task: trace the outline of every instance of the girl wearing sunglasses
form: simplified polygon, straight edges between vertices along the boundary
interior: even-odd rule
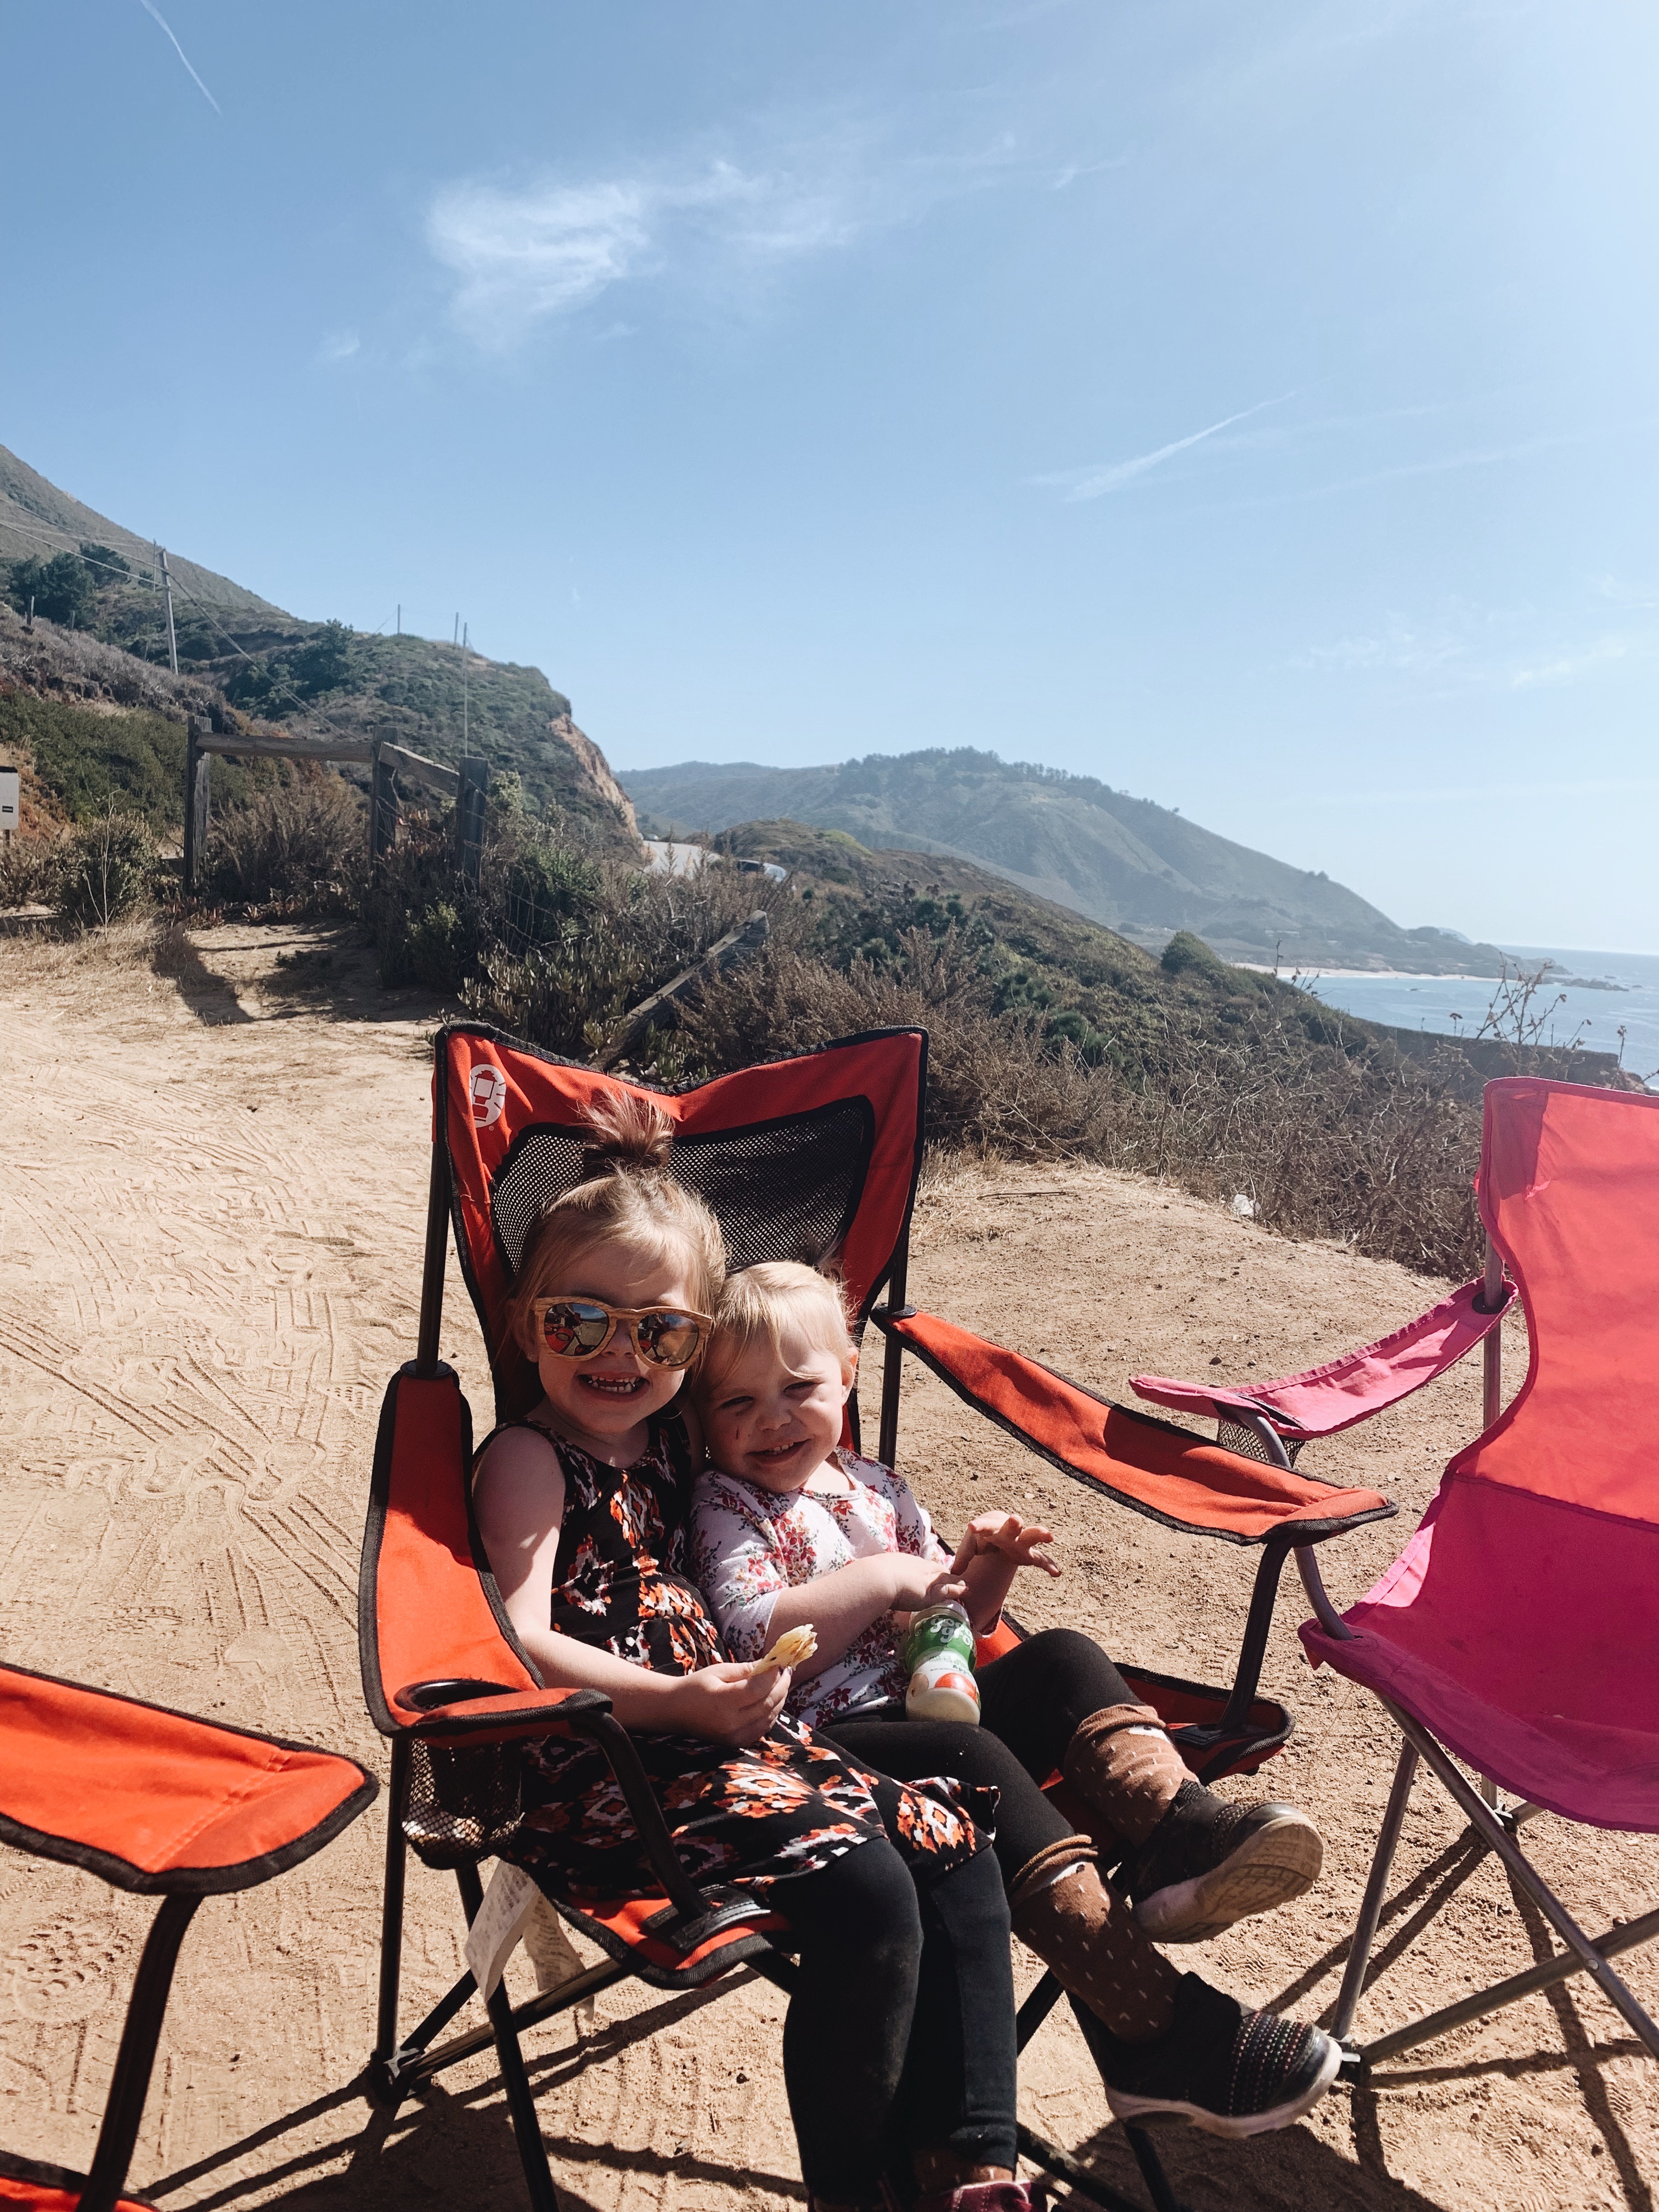
[[[508,1312],[513,1334],[535,1365],[543,1394],[525,1418],[496,1429],[474,1463],[479,1530],[509,1619],[548,1686],[600,1689],[629,1731],[692,1879],[750,1888],[786,1921],[800,1968],[783,2032],[785,2078],[810,2202],[824,2212],[897,2202],[928,2212],[1028,2212],[1025,2189],[1013,2179],[1015,2057],[1008,1917],[995,1859],[961,1799],[943,1785],[902,1784],[832,1748],[783,1713],[791,1674],[727,1661],[716,1624],[684,1569],[684,1532],[702,1445],[682,1387],[700,1358],[725,1275],[724,1249],[713,1215],[665,1170],[671,1123],[650,1101],[635,1097],[596,1109],[587,1178],[549,1208],[525,1251]],[[556,1902],[588,1905],[654,1893],[657,1881],[608,1762],[595,1744],[550,1737],[526,1752],[522,1823],[504,1850]]]

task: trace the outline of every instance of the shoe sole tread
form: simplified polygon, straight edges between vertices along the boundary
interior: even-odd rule
[[[1241,1919],[1266,1912],[1304,1893],[1316,1880],[1322,1866],[1323,1846],[1318,1832],[1304,1814],[1289,1812],[1249,1832],[1229,1856],[1205,1875],[1157,1891],[1137,1905],[1134,1916],[1144,1931],[1154,1941],[1165,1943],[1197,1942],[1222,1932]]]

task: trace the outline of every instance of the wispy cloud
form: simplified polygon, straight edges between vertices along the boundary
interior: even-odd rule
[[[183,66],[216,114],[223,113],[217,102],[191,63],[169,25],[152,0],[140,0],[140,3],[162,30],[173,46]]]
[[[1638,632],[1607,632],[1540,652],[1532,637],[1538,623],[1531,612],[1459,609],[1423,623],[1392,613],[1375,633],[1347,635],[1332,643],[1310,647],[1285,664],[1294,670],[1340,675],[1416,675],[1438,678],[1443,691],[1528,690],[1571,684],[1628,659],[1648,659],[1654,652],[1654,640]]]
[[[1225,430],[1296,396],[1289,392],[1237,412],[1200,430],[1127,460],[1049,473],[1030,479],[1036,485],[1059,489],[1066,504],[1096,499],[1119,489],[1179,454],[1199,445]]]
[[[430,204],[426,228],[429,250],[457,281],[450,308],[459,327],[486,350],[509,350],[540,323],[578,313],[617,287],[648,279],[677,280],[706,292],[754,283],[792,262],[846,247],[865,233],[914,219],[948,198],[978,187],[1012,161],[1006,143],[958,158],[884,158],[853,134],[798,148],[787,161],[745,164],[719,158],[696,166],[580,180],[547,177],[522,185],[470,178],[443,187]]]
[[[327,334],[320,343],[318,350],[318,360],[328,363],[342,362],[356,356],[361,349],[361,337],[356,331],[341,331]]]

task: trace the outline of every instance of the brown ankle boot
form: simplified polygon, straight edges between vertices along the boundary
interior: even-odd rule
[[[1008,1887],[1012,1930],[1048,1966],[1064,1989],[1087,2006],[1118,2039],[1127,2042],[1149,2040],[1164,2033],[1174,2018],[1175,1996],[1181,1978],[1152,1946],[1128,1905],[1103,1885],[1094,1863],[1096,1850],[1085,1837],[1059,1840],[1027,1863]]]

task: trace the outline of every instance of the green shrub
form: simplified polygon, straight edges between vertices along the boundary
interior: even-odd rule
[[[184,725],[148,710],[102,713],[18,692],[0,695],[0,747],[21,746],[30,753],[41,784],[55,797],[72,820],[94,820],[109,811],[141,815],[158,834],[180,820],[186,735]]]
[[[216,899],[255,904],[276,902],[316,912],[340,911],[353,903],[366,867],[366,816],[362,799],[341,777],[312,768],[284,785],[257,794],[245,805],[221,809],[211,828],[204,856],[204,888]]]
[[[52,872],[51,904],[62,920],[85,928],[106,928],[132,915],[149,902],[155,849],[147,823],[138,816],[119,814],[112,809],[103,817],[78,824],[59,847]]]
[[[1225,965],[1203,940],[1191,933],[1182,930],[1176,932],[1164,949],[1160,963],[1166,975],[1175,975],[1194,971],[1217,977],[1224,972]]]

